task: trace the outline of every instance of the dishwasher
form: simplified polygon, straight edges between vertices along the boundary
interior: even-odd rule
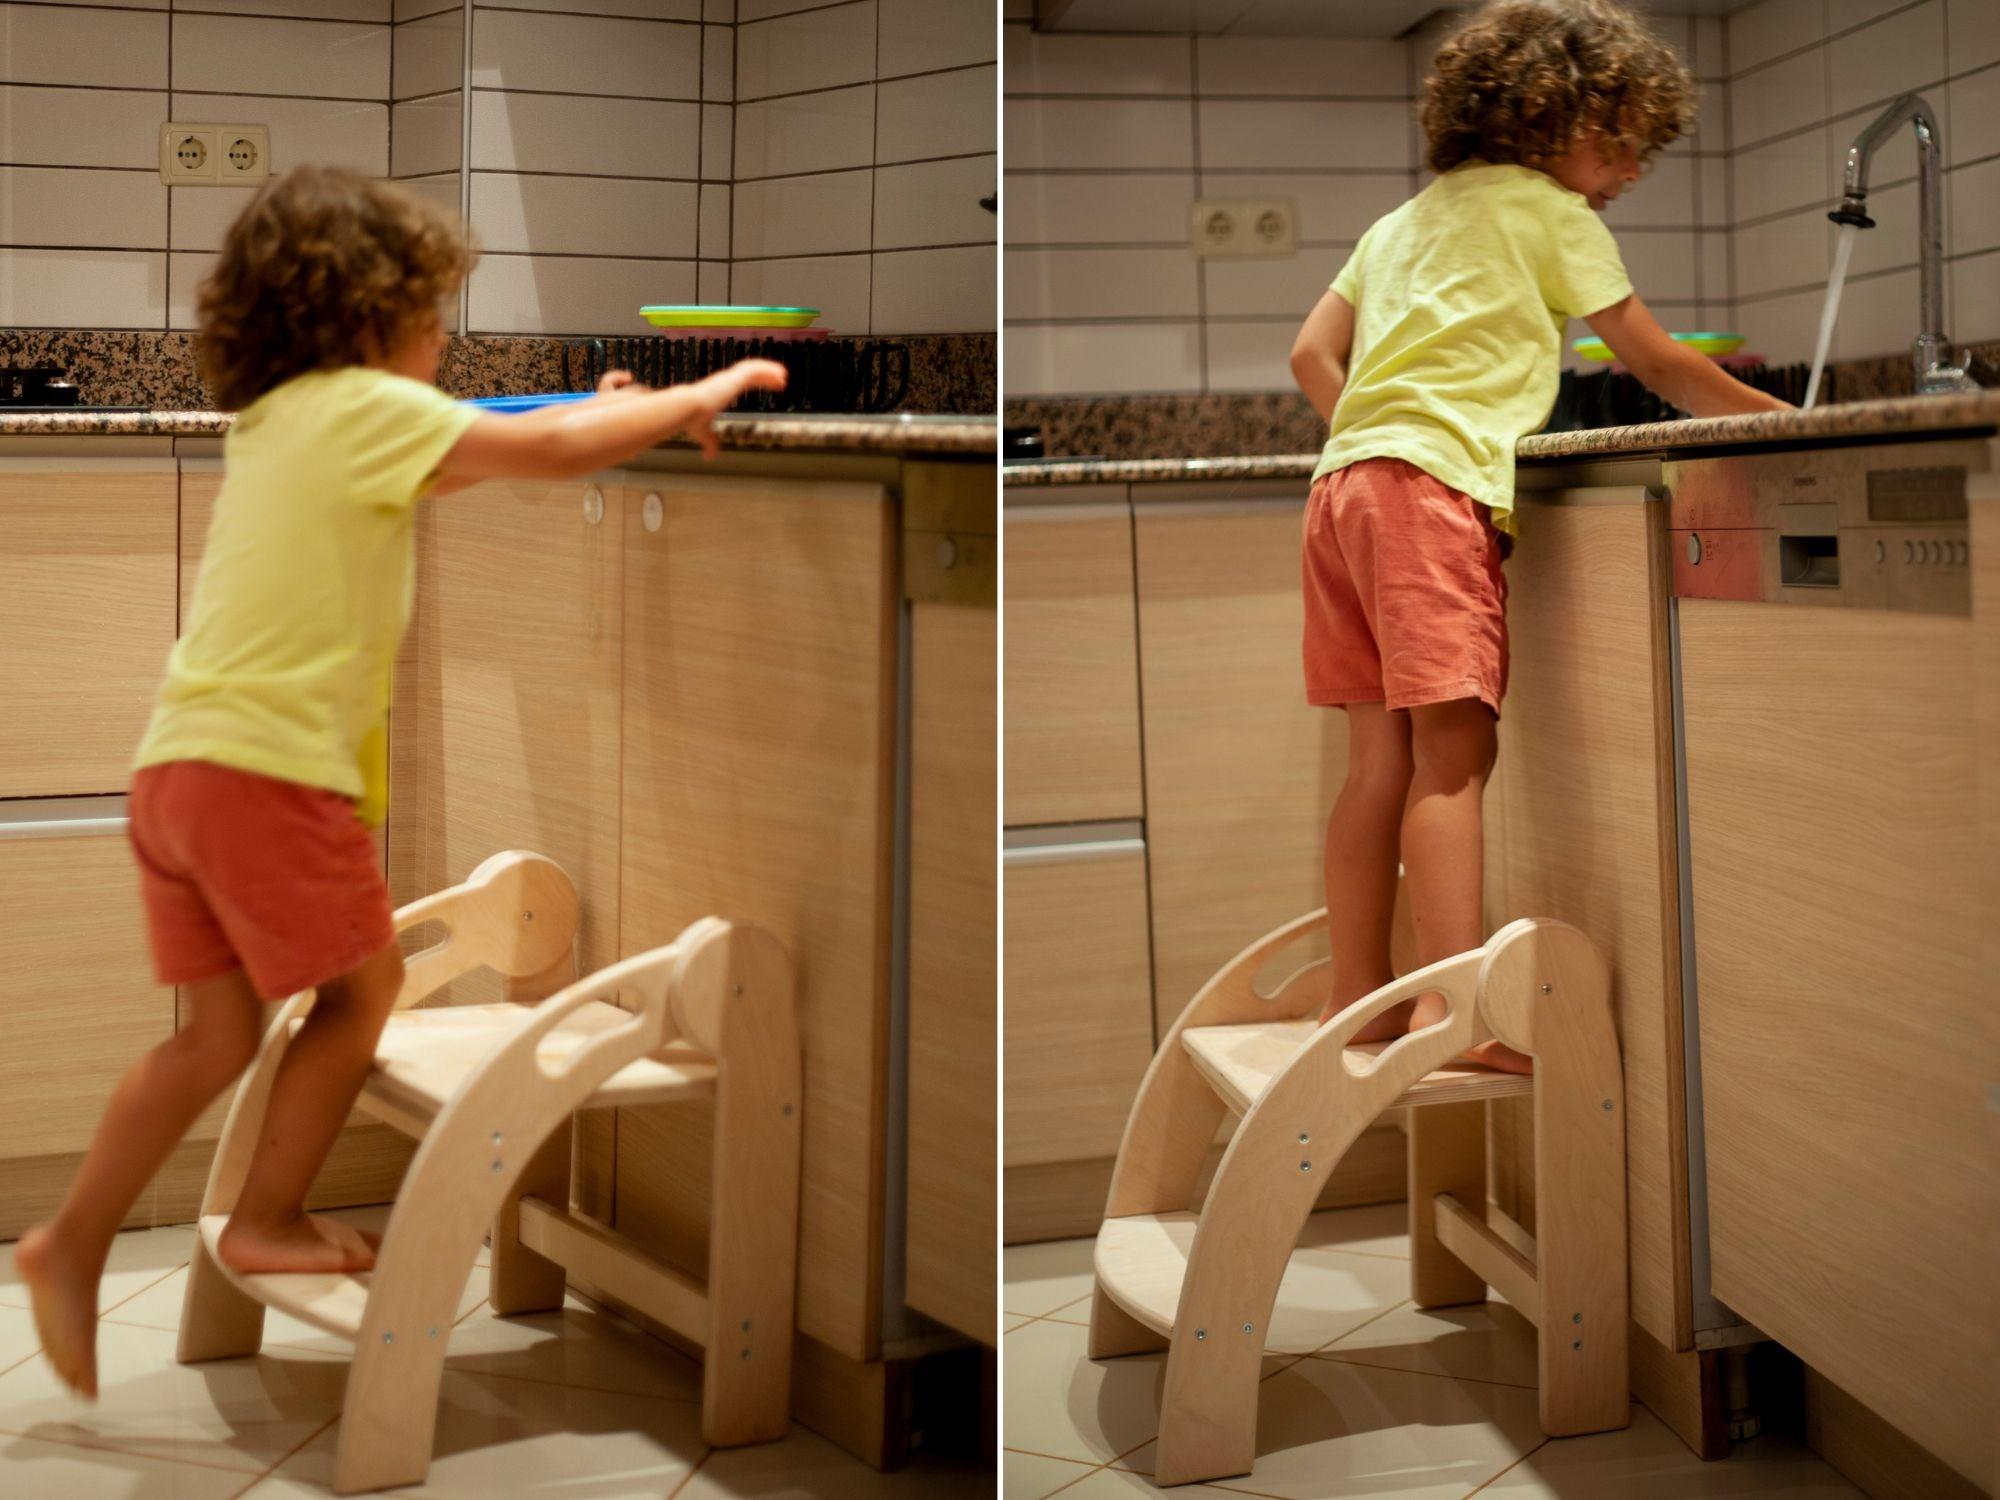
[[[1980,895],[1972,566],[1993,546],[2000,501],[1990,434],[1669,462],[1675,756],[1678,787],[1691,1230],[1696,1334],[1747,1321],[1956,1468],[1983,1483],[1994,1472],[1996,1157],[1996,995],[1990,992],[1993,912]]]

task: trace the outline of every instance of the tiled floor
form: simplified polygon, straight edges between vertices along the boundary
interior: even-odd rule
[[[10,1500],[289,1500],[327,1495],[346,1369],[345,1342],[279,1314],[267,1312],[265,1349],[256,1357],[183,1367],[172,1358],[193,1230],[170,1228],[120,1235],[103,1286],[99,1343],[101,1399],[84,1406],[63,1393],[39,1352],[25,1293],[12,1273],[12,1245],[0,1245],[0,1497]],[[562,1313],[502,1320],[486,1305],[484,1252],[460,1307],[442,1386],[434,1458],[426,1484],[393,1494],[471,1500],[540,1496],[580,1500],[720,1500],[733,1496],[875,1500],[987,1500],[995,1484],[990,1468],[922,1462],[894,1475],[880,1475],[801,1427],[779,1443],[729,1451],[707,1449],[699,1433],[699,1368],[628,1323],[573,1296]],[[379,1228],[381,1209],[339,1215]]]
[[[1682,1500],[1712,1496],[1829,1500],[1861,1494],[1805,1449],[1769,1439],[1741,1445],[1724,1464],[1702,1464],[1647,1410],[1635,1404],[1628,1430],[1582,1438],[1548,1441],[1537,1426],[1534,1328],[1504,1303],[1424,1313],[1408,1303],[1408,1241],[1402,1204],[1316,1214],[1281,1290],[1266,1361],[1255,1470],[1251,1475],[1161,1492],[1151,1482],[1163,1354],[1092,1363],[1086,1356],[1092,1241],[1076,1240],[1010,1247],[1005,1256],[1003,1494],[1006,1500],[1123,1500],[1139,1496],[1269,1496],[1295,1500],[1394,1495],[1399,1500],[1456,1500],[1471,1495],[1516,1500]]]

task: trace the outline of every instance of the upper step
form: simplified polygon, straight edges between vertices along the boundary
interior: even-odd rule
[[[517,1003],[485,1005],[445,1005],[407,1009],[393,1014],[378,1043],[375,1062],[364,1085],[362,1106],[376,1100],[388,1106],[383,1115],[410,1130],[435,1117],[464,1080],[531,1012]],[[713,1094],[716,1071],[713,1059],[681,1044],[638,1060],[613,1075],[584,1103],[584,1108],[647,1104]],[[591,1001],[570,1014],[538,1043],[537,1060],[553,1071],[589,1040],[632,1021],[631,1013],[605,1001]]]
[[[1197,1067],[1236,1114],[1243,1114],[1318,1028],[1317,1020],[1299,1020],[1185,1029],[1181,1042]],[[1532,1094],[1533,1078],[1466,1063],[1457,1063],[1426,1075],[1394,1100],[1389,1108],[1498,1098]],[[1375,1042],[1345,1049],[1351,1058],[1373,1058],[1393,1043]]]

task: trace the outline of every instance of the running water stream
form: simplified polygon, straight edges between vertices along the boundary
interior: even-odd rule
[[[1815,355],[1802,410],[1810,410],[1815,404],[1836,318],[1845,277],[1858,227],[1851,224],[1840,224],[1833,263],[1820,325]]]

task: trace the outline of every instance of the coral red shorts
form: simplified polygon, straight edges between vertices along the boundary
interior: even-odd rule
[[[1305,672],[1308,702],[1322,707],[1381,701],[1390,711],[1475,696],[1499,713],[1508,671],[1502,541],[1484,506],[1402,459],[1374,457],[1323,476],[1313,485],[1305,517],[1302,556]]]
[[[192,759],[143,768],[135,774],[129,801],[129,836],[138,861],[156,974],[162,984],[188,984],[243,968],[259,996],[274,1001],[344,974],[395,940],[391,907],[374,845],[350,798],[329,791]]]

